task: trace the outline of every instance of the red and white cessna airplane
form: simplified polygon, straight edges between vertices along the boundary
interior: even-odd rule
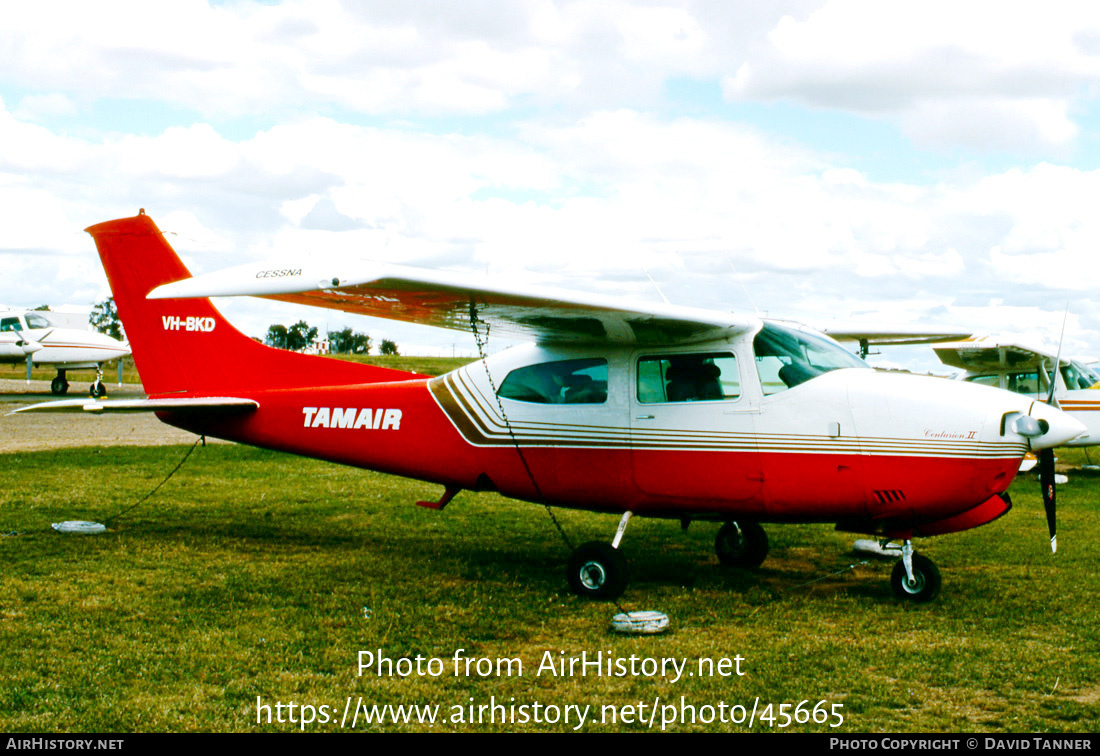
[[[438,483],[446,490],[431,507],[442,509],[458,492],[491,490],[533,503],[623,514],[613,541],[584,543],[569,559],[568,580],[578,594],[607,598],[621,594],[627,579],[619,547],[631,515],[722,522],[715,545],[722,564],[756,567],[769,549],[762,522],[824,522],[844,530],[903,541],[902,556],[891,577],[894,592],[917,602],[935,597],[942,583],[935,564],[912,551],[911,538],[971,529],[994,520],[1011,508],[1006,492],[1025,452],[1066,444],[1086,429],[1054,407],[1002,390],[932,378],[876,372],[834,342],[799,326],[749,316],[530,287],[500,285],[477,277],[362,261],[327,264],[251,264],[193,279],[144,210],[138,216],[90,226],[149,399],[130,401],[69,400],[26,408],[157,412],[159,419],[192,432]],[[436,378],[270,349],[235,331],[206,297],[251,295],[475,332],[481,342],[489,333],[533,340]],[[232,371],[209,360],[210,353],[236,355]]]

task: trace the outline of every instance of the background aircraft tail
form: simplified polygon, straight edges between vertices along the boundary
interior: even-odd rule
[[[149,395],[179,392],[231,394],[240,390],[270,389],[404,380],[418,376],[407,372],[285,351],[265,346],[235,329],[207,299],[148,300],[145,295],[158,286],[192,276],[153,221],[141,211],[138,216],[101,223],[85,229],[95,240],[145,390]]]

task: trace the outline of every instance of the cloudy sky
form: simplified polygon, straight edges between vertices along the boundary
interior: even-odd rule
[[[90,305],[110,293],[84,226],[146,209],[197,273],[265,257],[351,255],[659,300],[647,270],[671,302],[814,321],[838,318],[1044,333],[1055,341],[1068,301],[1067,352],[1100,357],[1100,211],[1100,5],[1087,2],[880,2],[873,0],[790,0],[769,3],[508,0],[229,2],[43,2],[6,4],[0,18],[0,302],[11,306]],[[222,308],[245,331],[259,336],[273,321],[352,326],[397,339],[407,351],[472,349],[472,338],[255,300],[233,301]]]

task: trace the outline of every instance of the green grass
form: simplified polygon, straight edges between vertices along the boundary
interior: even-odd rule
[[[72,519],[106,520],[151,490],[184,455],[185,447],[86,449],[1,455],[0,534],[0,553],[0,729],[7,731],[294,731],[295,724],[256,725],[256,701],[327,705],[339,715],[349,695],[368,703],[464,705],[515,699],[515,703],[618,705],[686,700],[693,705],[841,702],[845,732],[1096,731],[1100,726],[1099,580],[1093,554],[1099,537],[1097,479],[1079,471],[1060,492],[1060,553],[1050,555],[1037,484],[1029,479],[1014,484],[1014,511],[987,527],[918,543],[944,573],[943,593],[927,606],[900,603],[888,588],[890,563],[863,561],[850,553],[852,538],[823,526],[769,526],[772,552],[762,568],[747,572],[720,569],[713,554],[714,525],[634,520],[625,539],[633,579],[622,601],[626,609],[655,609],[669,614],[673,631],[660,637],[623,637],[608,631],[613,605],[584,601],[569,593],[563,576],[567,551],[542,508],[489,495],[461,494],[443,513],[412,506],[417,499],[438,497],[438,487],[245,447],[216,445],[200,448],[155,496],[96,536],[60,535],[49,524]],[[625,657],[743,658],[743,678],[535,677],[542,656],[602,651]],[[523,659],[525,676],[358,677],[357,653],[377,649],[393,659],[420,654],[449,660],[457,648],[479,657]],[[557,511],[573,541],[610,538],[616,517]],[[569,730],[569,724],[435,725],[434,730]],[[745,726],[696,723],[671,728],[743,731]],[[588,724],[588,730],[645,730],[645,726]],[[417,730],[419,725],[363,726],[356,729]],[[334,731],[338,726],[315,724],[306,729]]]

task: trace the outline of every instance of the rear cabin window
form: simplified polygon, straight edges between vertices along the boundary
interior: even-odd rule
[[[646,356],[639,359],[637,377],[637,398],[640,403],[649,403],[731,400],[741,396],[741,385],[735,356],[730,353],[701,353],[652,356]]]
[[[1006,388],[1010,391],[1020,394],[1038,396],[1042,390],[1042,384],[1038,371],[1026,371],[1006,374]]]
[[[1035,371],[1018,371],[1005,374],[1005,388],[1015,393],[1026,395],[1040,395],[1042,390],[1039,372]],[[1000,387],[1000,375],[982,375],[965,379],[969,382]],[[1049,379],[1049,373],[1046,378]]]
[[[968,378],[966,380],[973,383],[999,388],[1000,384],[1000,379],[999,375],[981,375]]]
[[[498,395],[512,400],[543,404],[601,404],[607,401],[608,381],[608,364],[605,358],[586,358],[580,359],[548,362],[517,368],[509,373],[499,388]]]

